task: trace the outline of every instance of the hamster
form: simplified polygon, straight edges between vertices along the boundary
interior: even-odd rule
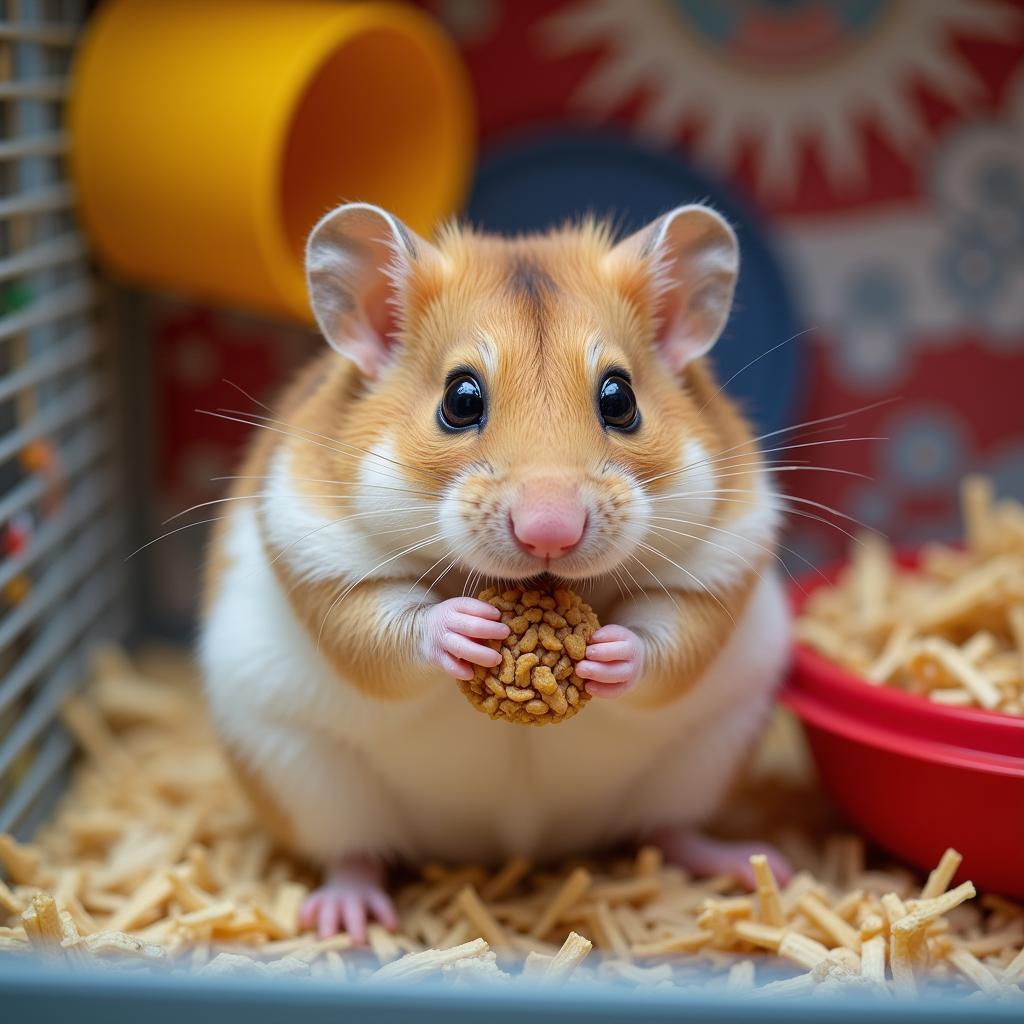
[[[393,860],[495,861],[514,852],[543,860],[630,839],[658,842],[668,857],[696,871],[746,873],[749,849],[710,840],[696,830],[719,807],[767,714],[789,650],[787,603],[772,566],[779,508],[750,427],[718,386],[705,358],[728,319],[739,267],[737,239],[725,220],[705,205],[681,205],[623,241],[595,221],[508,240],[450,225],[428,242],[383,209],[357,202],[336,208],[314,226],[305,263],[312,310],[329,347],[300,374],[275,408],[250,417],[258,429],[211,541],[199,649],[208,701],[227,754],[268,827],[284,845],[325,868],[325,882],[304,907],[303,920],[326,936],[342,928],[361,941],[369,918],[396,925],[383,870]],[[473,597],[485,584],[530,580],[550,577],[584,594],[603,623],[576,669],[594,698],[583,713],[561,726],[538,729],[493,722],[472,709],[453,680],[501,659],[485,641],[507,635],[495,609]]]

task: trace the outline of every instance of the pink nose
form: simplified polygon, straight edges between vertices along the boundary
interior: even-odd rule
[[[533,555],[542,558],[558,558],[571,552],[579,543],[583,536],[587,519],[586,511],[575,504],[567,505],[562,503],[539,502],[524,504],[512,510],[510,517],[512,532],[519,544]]]

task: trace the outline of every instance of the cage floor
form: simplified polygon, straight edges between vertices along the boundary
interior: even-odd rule
[[[324,941],[299,928],[299,911],[316,875],[275,848],[229,773],[204,711],[193,670],[182,654],[153,648],[133,662],[115,648],[96,652],[96,679],[64,709],[64,719],[85,752],[69,791],[31,846],[0,836],[0,857],[10,884],[0,883],[0,955],[42,954],[61,964],[96,961],[119,970],[182,970],[405,980],[442,976],[507,981],[511,974],[552,981],[586,977],[615,985],[791,994],[842,989],[985,993],[1004,998],[1024,998],[1024,908],[994,895],[976,897],[969,883],[949,889],[956,859],[947,857],[927,881],[877,860],[858,837],[840,833],[813,787],[796,726],[783,715],[773,721],[745,786],[736,793],[716,831],[775,842],[798,871],[781,890],[762,866],[758,891],[752,895],[730,877],[693,880],[649,848],[557,865],[533,866],[520,857],[498,866],[429,864],[395,873],[393,884],[401,925],[395,934],[373,925],[367,948],[355,948],[345,933]]]

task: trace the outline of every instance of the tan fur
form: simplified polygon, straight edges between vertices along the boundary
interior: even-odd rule
[[[634,624],[633,629],[650,644],[644,683],[627,698],[637,707],[656,708],[670,704],[692,688],[720,650],[742,611],[757,578],[750,571],[738,585],[711,596],[701,593],[674,594],[678,606],[673,630],[674,642],[670,644],[654,642],[641,624]]]
[[[747,423],[719,389],[703,359],[693,362],[678,379],[665,369],[652,342],[658,307],[649,276],[638,262],[609,261],[613,241],[603,228],[593,224],[509,241],[451,229],[436,241],[441,258],[414,263],[405,298],[400,354],[382,384],[365,385],[354,366],[330,351],[318,358],[284,396],[277,414],[300,432],[335,439],[344,451],[258,431],[241,473],[264,476],[271,454],[283,445],[290,451],[296,490],[335,517],[349,507],[344,500],[315,498],[325,488],[298,479],[355,480],[363,460],[350,449],[371,449],[385,438],[393,439],[407,486],[427,492],[439,490],[473,465],[511,466],[540,478],[593,479],[596,461],[611,458],[641,479],[678,468],[681,438],[695,439],[712,455],[734,448],[729,488],[748,488],[758,469]],[[418,656],[415,644],[381,636],[375,595],[381,583],[371,578],[332,610],[322,637],[319,632],[331,603],[348,580],[311,584],[294,575],[285,556],[273,564],[298,616],[340,674],[363,692],[391,700],[400,695]],[[685,694],[721,646],[750,591],[752,573],[744,581],[712,597],[690,591],[678,593],[677,643],[649,659],[646,687],[631,699],[650,707]],[[438,430],[435,415],[447,372],[461,365],[480,368],[480,344],[494,347],[498,359],[486,430],[452,435]],[[631,372],[644,421],[635,435],[604,431],[595,413],[594,375],[587,365],[587,347],[597,337],[603,349],[598,373],[615,364]],[[461,490],[473,529],[486,527],[509,475],[500,470],[467,475]],[[603,509],[613,518],[628,496],[628,480],[614,477],[601,481]],[[747,510],[745,502],[719,502],[715,521],[725,528]],[[207,592],[216,592],[220,563],[218,530],[208,565]],[[672,478],[650,485],[651,494],[670,493]],[[254,493],[254,481],[239,481],[232,494]],[[615,608],[601,608],[604,621],[615,621]],[[459,593],[466,574],[451,574]],[[657,594],[653,581],[638,579],[638,583]]]
[[[731,236],[722,224],[708,265],[691,249],[669,267],[643,233],[620,245],[594,223],[509,241],[448,228],[432,244],[405,236],[386,213],[354,205],[329,216],[323,249],[311,243],[309,267],[316,314],[331,345],[289,387],[255,436],[212,542],[206,577],[207,622],[201,647],[210,699],[240,780],[279,840],[324,862],[356,851],[447,857],[575,848],[664,825],[705,820],[761,721],[785,658],[785,615],[776,580],[757,578],[769,559],[774,516],[758,451],[745,421],[701,358],[685,362],[718,332],[688,329],[717,317],[715,293],[707,291],[735,269],[721,251]],[[439,666],[434,603],[482,588],[486,577],[523,581],[546,567],[512,536],[516,501],[554,517],[567,502],[586,513],[582,539],[548,568],[587,597],[603,622],[628,627],[640,637],[645,663],[631,691],[584,714],[552,746],[547,731],[511,736],[471,712]],[[474,372],[487,394],[487,419],[481,428],[449,433],[437,421],[447,376],[464,368]],[[486,772],[466,776],[467,762],[558,779],[587,797],[575,809],[555,786],[542,800],[510,798],[496,806]],[[643,421],[634,433],[605,428],[598,411],[599,383],[613,367],[631,376]],[[714,217],[683,207],[676,240],[716,231]],[[390,289],[391,312],[378,300]]]

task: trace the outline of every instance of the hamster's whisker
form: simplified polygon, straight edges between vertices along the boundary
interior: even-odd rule
[[[457,552],[448,564],[434,580],[427,589],[424,597],[428,596],[434,588],[444,577],[459,561],[459,556]],[[452,554],[450,548],[448,554]]]
[[[793,444],[783,444],[758,451],[760,456],[770,455],[781,452],[790,452],[807,447],[818,447],[825,444],[849,444],[861,441],[888,441],[888,437],[873,437],[831,437],[815,441],[803,441]],[[686,465],[680,469],[674,469],[640,481],[642,483],[648,483],[671,476],[677,476],[701,465],[714,467],[735,468],[732,464],[741,459],[749,459],[750,453],[737,453],[736,455],[704,460]],[[770,459],[764,459],[765,468],[769,468],[776,464]],[[758,466],[760,460],[752,460],[747,465]],[[792,459],[786,461],[797,462],[801,460]]]
[[[661,526],[649,525],[648,529],[664,534],[681,536],[726,552],[742,561],[747,567],[758,579],[763,581],[763,576],[749,560],[738,552],[731,549],[724,545],[690,533]],[[795,583],[795,579],[790,576],[791,580]]]
[[[316,532],[350,519],[376,515],[388,514],[394,511],[406,512],[413,511],[435,511],[435,506],[423,506],[402,507],[394,510],[374,510],[353,514],[329,521],[291,542],[268,563],[272,564],[290,547]],[[231,517],[231,511],[222,515],[199,520],[184,524],[150,539],[125,556],[125,563],[152,545],[187,529],[216,523]],[[225,498],[199,504],[179,513],[159,525],[163,526],[188,512],[199,508],[229,500]]]
[[[643,589],[635,578],[625,562],[621,562],[619,567],[629,578],[633,585],[631,589],[628,584],[626,586],[631,596],[636,593],[640,593]],[[631,555],[635,560],[640,561],[634,557],[636,556]]]
[[[689,570],[672,559],[658,548],[640,541],[639,546],[650,552],[659,556],[681,571],[719,605],[735,626],[735,619],[730,610],[708,586]]]
[[[352,514],[333,519],[321,524],[285,545],[273,558],[269,560],[268,565],[272,566],[296,545],[325,530],[351,520],[385,514],[379,510],[372,510]],[[433,511],[435,506],[412,506],[393,511],[411,512],[416,511]],[[417,526],[405,529],[421,528]],[[293,588],[288,588],[290,593]]]
[[[222,382],[233,388],[255,405],[265,410],[275,422],[290,426],[295,426],[279,416],[279,412],[264,402],[260,401],[234,381],[222,377]],[[401,462],[355,446],[348,442],[340,442],[359,452],[389,462],[407,469],[413,468]],[[236,412],[240,415],[258,416],[256,414],[238,410],[220,409],[221,412]],[[338,440],[310,431],[305,431],[326,440]],[[335,483],[338,481],[315,481],[327,483]],[[295,429],[305,430],[306,428],[295,427]],[[423,470],[413,470],[419,472]]]
[[[799,585],[797,580],[792,574],[785,562],[777,552],[767,545],[720,527],[680,518],[667,516],[651,516],[650,519],[692,526],[699,529],[709,530],[751,545],[764,552],[777,560],[792,582]],[[778,543],[777,547],[805,561],[809,568],[817,568],[793,550]],[[725,545],[716,544],[705,538],[696,537],[703,543],[707,543],[741,557]],[[667,530],[667,527],[655,526],[651,529]],[[683,532],[681,536],[692,536]]]
[[[161,540],[165,539],[185,530],[198,526],[213,524],[229,517],[230,513],[224,515],[185,524],[151,539],[134,550],[124,558],[124,562],[129,561],[144,550]]]
[[[784,505],[773,505],[772,507],[787,516],[799,517],[831,527],[848,539],[859,546],[864,546],[861,538],[823,516],[800,509]],[[718,501],[729,502],[744,504],[750,504],[742,499],[732,499],[720,497]],[[788,496],[775,496],[784,500]],[[873,532],[878,533],[874,528],[869,528]]]
[[[408,546],[384,559],[368,570],[352,583],[343,588],[327,609],[322,620],[318,631],[316,648],[320,649],[323,633],[329,619],[337,605],[365,580],[386,565],[402,557],[433,543],[442,538],[442,534],[438,532],[432,536]]]
[[[730,466],[724,467],[729,470],[764,468],[769,473],[788,472],[817,472],[830,473],[870,481],[874,479],[869,475],[839,467],[820,466],[811,464],[799,464],[788,461],[783,465],[772,464],[765,466],[759,462],[752,463],[748,465]],[[726,473],[715,474],[715,479],[729,479],[735,477],[743,477],[750,474],[743,472],[730,472]],[[655,494],[654,499],[661,496]]]
[[[253,494],[225,496],[198,503],[167,518],[160,525],[165,525],[191,512],[202,508],[233,501],[241,501],[264,498],[289,499],[299,501],[309,498],[314,499],[354,499],[362,496],[358,494],[339,494],[335,493],[303,495],[273,492],[258,492]],[[407,511],[408,509],[401,507],[395,509],[379,510],[382,514],[394,511]],[[416,496],[414,492],[407,492],[412,496]],[[430,508],[435,506],[421,506]]]
[[[398,527],[367,533],[362,536],[366,539],[370,539],[386,535],[424,529],[430,526],[435,526],[441,522],[441,518],[435,518],[426,521],[408,526]]]
[[[718,397],[731,382],[762,359],[768,356],[799,338],[817,329],[813,327],[808,327],[792,335],[756,356],[725,380],[718,388],[705,402],[698,411],[698,416]]]
[[[653,570],[635,554],[631,553],[629,557],[644,569],[658,585],[670,600],[678,611],[680,607],[676,598],[669,590]],[[638,585],[640,592],[643,592],[643,588]],[[631,578],[635,579],[630,572]]]
[[[429,573],[449,557],[452,553],[451,548],[448,548],[441,557],[425,569],[409,587],[406,593],[411,593],[422,581]],[[422,603],[422,596],[416,607],[419,608]],[[426,593],[429,593],[429,589]]]
[[[831,445],[889,440],[888,436],[858,436],[854,437],[830,438],[814,441],[797,443],[769,448],[758,449],[758,454],[762,456],[772,454],[786,452],[798,449]],[[733,456],[709,460],[706,465],[717,466],[747,457],[744,452]],[[662,476],[675,475],[682,470],[668,472]],[[764,459],[765,464],[772,464],[773,460]],[[795,462],[800,461],[795,459],[787,461]],[[750,464],[756,465],[756,460]],[[727,464],[726,468],[730,468]]]
[[[315,483],[330,486],[342,486],[371,487],[377,489],[382,489],[428,497],[441,497],[439,492],[429,491],[406,487],[402,487],[392,484],[380,484],[362,480],[339,480],[320,478],[298,477],[289,474],[287,478],[289,482]],[[271,474],[251,475],[218,476],[209,478],[211,483],[217,482],[251,480],[274,481],[280,480],[279,476]],[[325,495],[314,495],[308,497],[321,497]]]
[[[609,570],[610,574],[615,582],[621,598],[622,600],[626,600],[626,593],[623,586],[622,578],[616,567],[612,566]]]
[[[771,547],[734,533],[721,527],[681,518],[668,516],[654,516],[650,519],[660,520],[707,529],[751,543],[775,557],[786,571],[790,578],[797,582],[790,572],[784,560]],[[828,579],[821,569],[798,551],[776,541],[774,547],[786,552],[796,559],[802,562],[811,570],[819,574],[824,582]],[[782,508],[777,510],[785,512]]]
[[[826,424],[835,424],[837,420],[862,414],[894,403],[901,400],[897,397],[884,399],[848,410],[826,416],[803,421],[773,430],[740,442],[718,453],[723,455],[742,447],[758,444],[771,438],[812,427],[822,427]],[[839,425],[826,429],[841,429]]]
[[[790,451],[805,448],[862,442],[885,441],[890,439],[884,436],[861,436],[855,437],[831,438],[813,441],[760,449],[758,455],[765,455]],[[689,465],[641,480],[640,484],[645,485],[661,479],[679,475],[699,466],[713,467],[732,462],[738,459],[748,458],[748,453],[740,453],[733,456],[722,455],[715,458],[701,460]],[[752,460],[748,464],[756,467],[759,460]],[[767,464],[772,460],[762,460]],[[726,465],[726,468],[737,468]]]
[[[753,446],[767,439],[806,428],[832,423],[844,417],[858,415],[900,401],[899,397],[893,397],[884,399],[855,408],[826,416],[804,421],[767,432],[752,438],[747,439],[717,453],[717,457],[724,456],[741,448]],[[707,458],[698,460],[683,467],[679,472],[704,464]]]
[[[422,473],[435,479],[439,479],[436,475],[430,473],[374,451],[300,426],[276,416],[267,416],[231,409],[220,408],[216,412],[246,417],[249,417],[250,423],[254,426],[267,423],[275,423],[301,432],[311,438],[316,438],[344,446],[347,452],[337,448],[333,449],[342,454],[360,454],[397,467],[416,473]]]
[[[196,413],[220,419],[229,422],[233,422],[259,429],[263,429],[297,441],[309,444],[350,458],[354,453],[338,447],[315,440],[311,437],[303,436],[292,431],[282,429],[265,422],[258,422],[248,418],[232,415],[219,411],[196,409]],[[394,475],[392,478],[400,482],[406,482],[401,475]],[[355,453],[373,455],[376,453],[364,453],[356,448]]]
[[[880,537],[884,536],[882,532],[850,514],[841,511],[828,504],[801,496],[775,492],[767,495],[770,500],[787,502],[799,505],[805,505],[833,515],[850,523],[867,532],[873,533]],[[677,499],[706,496],[717,496],[716,500],[745,504],[751,503],[741,499],[720,497],[726,494],[749,494],[757,498],[766,497],[763,493],[746,488],[718,488],[701,491],[683,492],[670,496]]]
[[[198,414],[259,429],[263,429],[298,441],[307,443],[341,455],[351,456],[353,452],[347,452],[330,444],[326,444],[296,433],[273,426],[266,422],[257,422],[245,415],[230,415],[226,412],[200,409],[193,410]],[[265,416],[260,419],[267,419]]]
[[[272,415],[278,415],[278,411],[256,398],[234,381],[227,378],[221,378],[222,382],[233,388],[255,405],[265,410]]]
[[[756,436],[733,447],[740,447],[744,444],[756,444],[781,434],[790,433],[808,427],[814,427],[832,423],[847,416],[856,416],[901,401],[900,396],[893,396],[851,409],[786,426]]]
[[[810,465],[810,459],[774,457],[776,458],[763,458],[750,452],[737,454],[721,460],[712,460],[705,462],[698,462],[639,481],[640,485],[652,484],[664,480],[671,480],[694,470],[706,468],[717,471],[744,469],[770,471],[773,467],[785,464]]]

